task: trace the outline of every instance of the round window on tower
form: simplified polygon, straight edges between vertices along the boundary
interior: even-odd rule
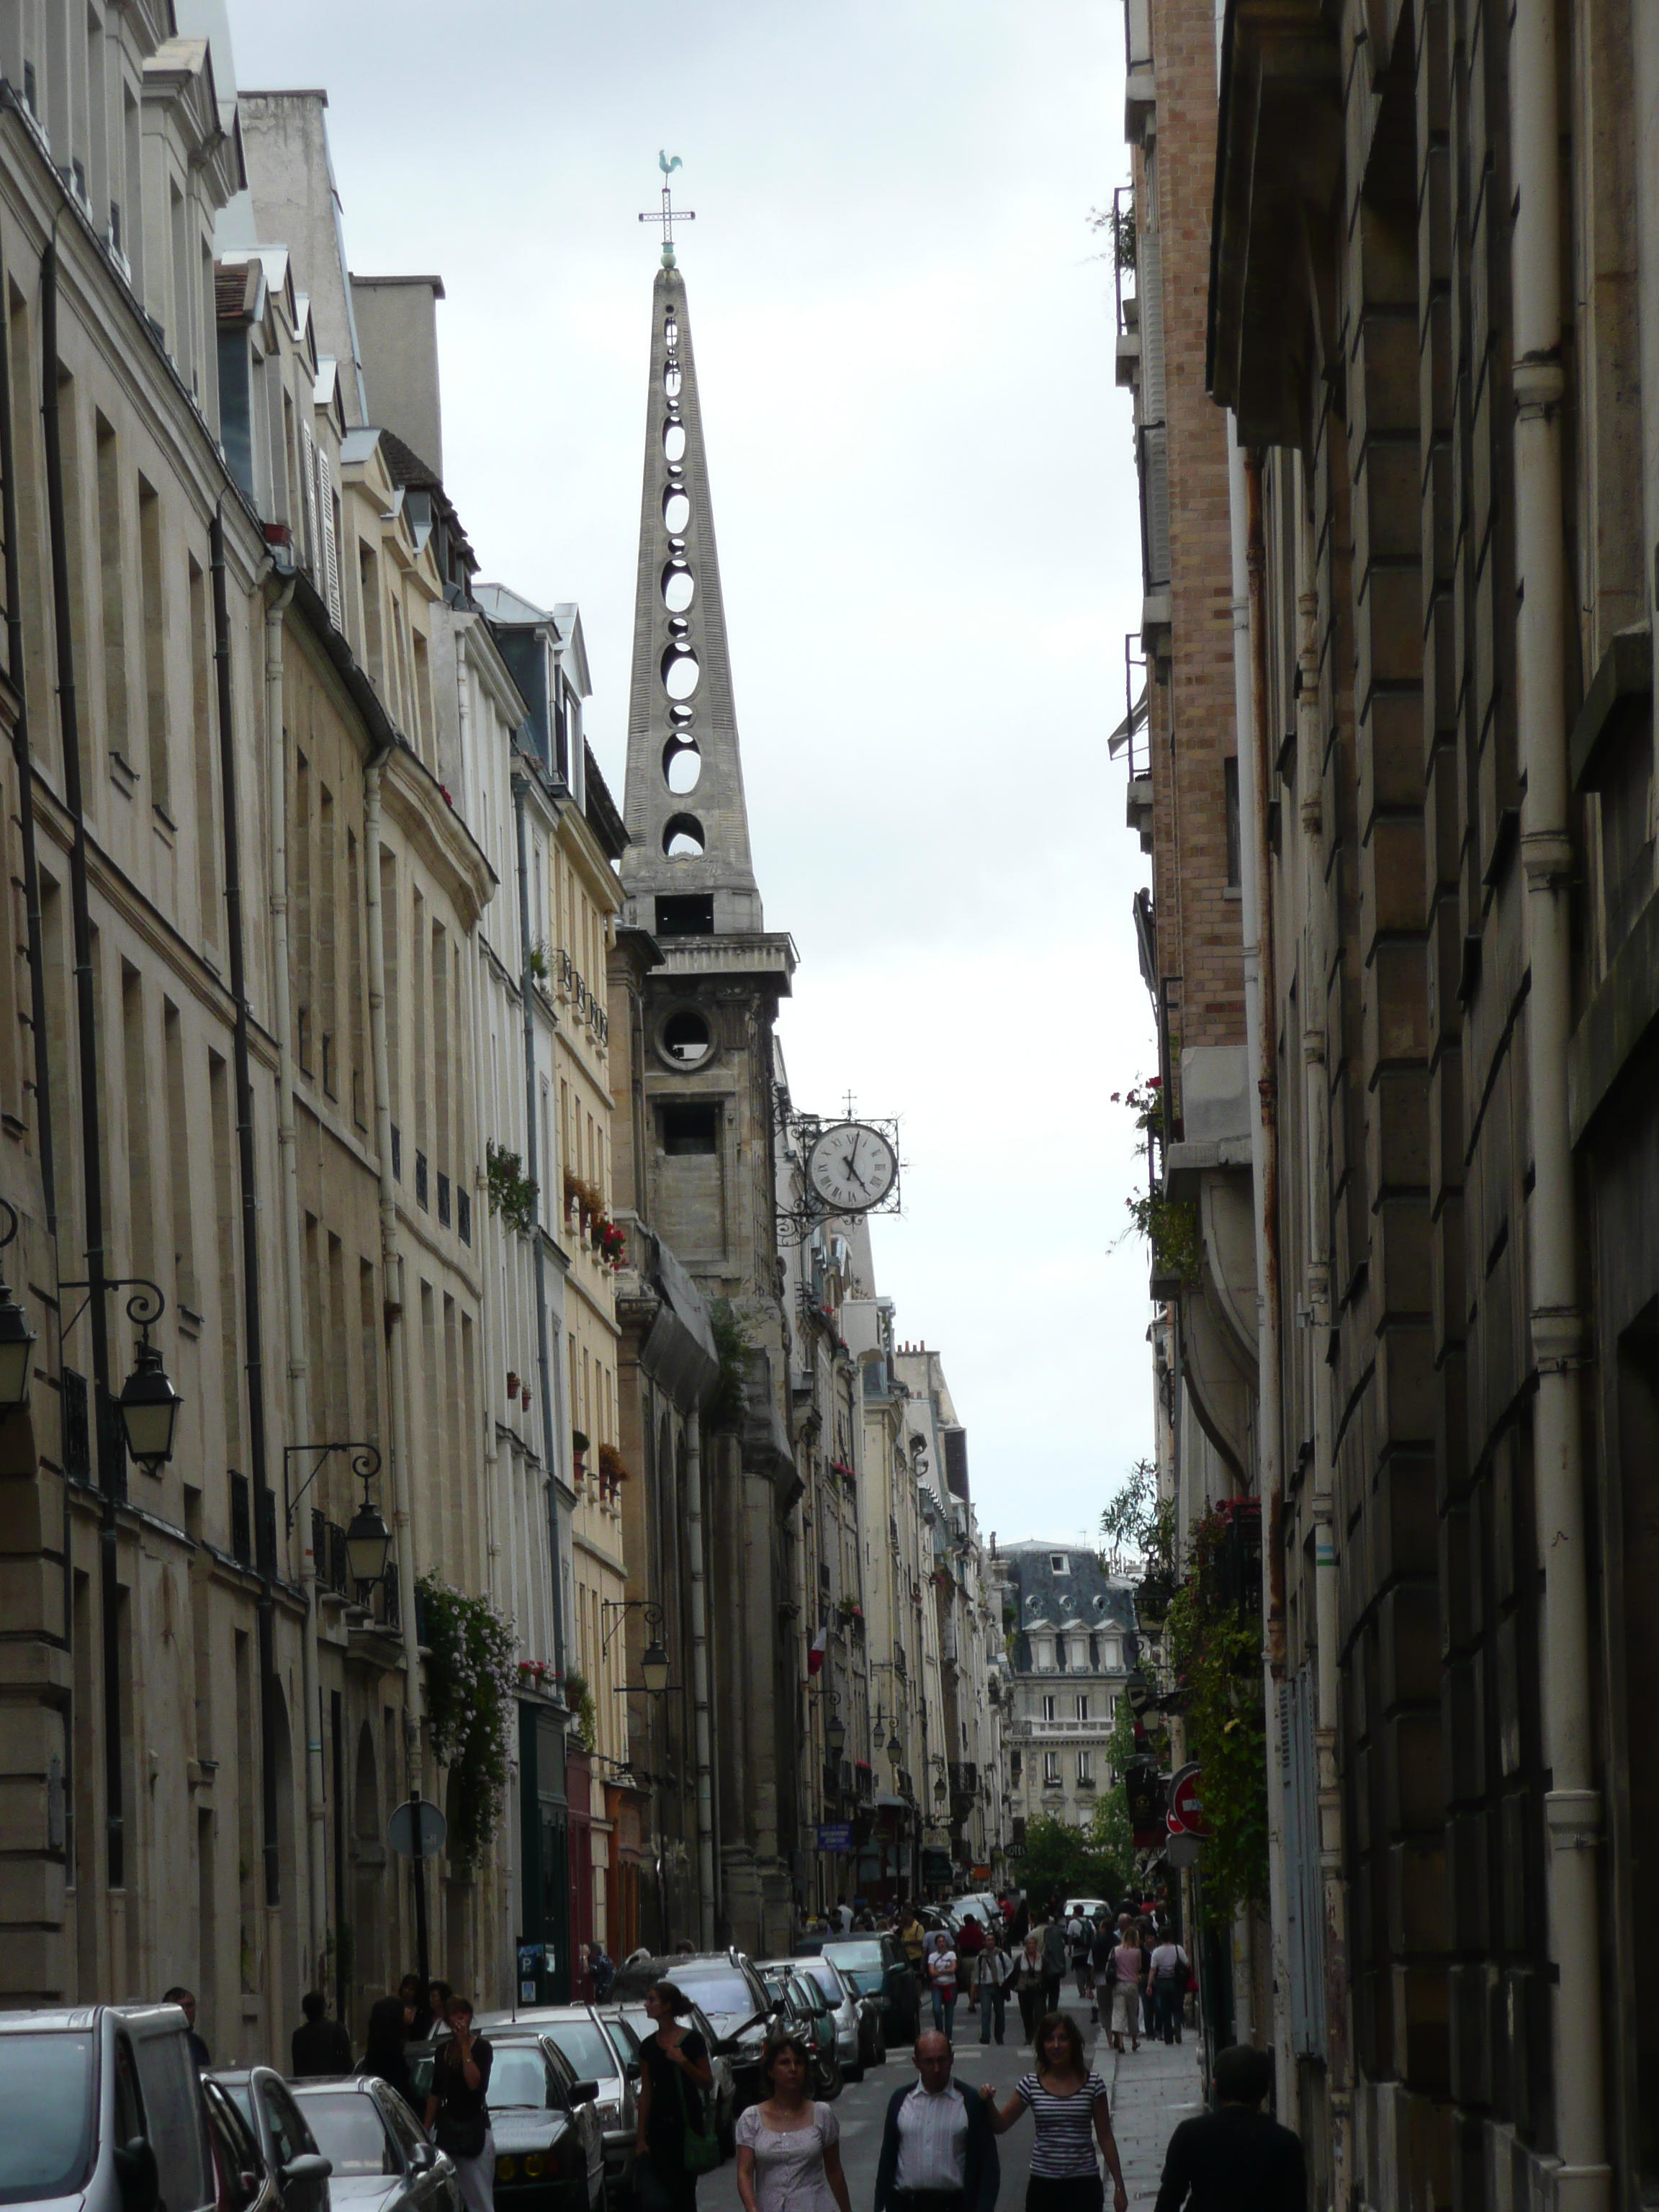
[[[699,1009],[682,1006],[668,1013],[662,1022],[658,1036],[659,1049],[665,1060],[679,1072],[690,1072],[706,1065],[714,1054],[714,1043],[708,1021]]]

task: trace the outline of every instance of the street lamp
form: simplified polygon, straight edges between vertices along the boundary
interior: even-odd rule
[[[641,1668],[644,1687],[648,1692],[659,1693],[667,1691],[670,1668],[669,1657],[660,1641],[654,1638],[641,1654]]]
[[[895,1726],[890,1735],[885,1747],[890,1762],[896,1770],[901,1765],[903,1757],[903,1746]]]
[[[345,1542],[349,1571],[356,1589],[384,1582],[393,1538],[378,1510],[371,1503],[368,1493],[370,1473],[363,1471],[364,1497],[346,1531]]]
[[[944,1772],[940,1771],[936,1777],[933,1792],[935,1801],[942,1806],[947,1801],[949,1795],[948,1784]]]
[[[159,1350],[145,1337],[135,1349],[135,1365],[124,1387],[118,1402],[128,1450],[136,1463],[154,1476],[172,1459],[179,1411],[183,1401],[166,1373]]]
[[[837,1710],[832,1709],[825,1723],[824,1734],[826,1749],[830,1758],[838,1760],[843,1752],[846,1738],[846,1728]]]
[[[32,1353],[38,1337],[29,1329],[27,1316],[4,1282],[0,1280],[0,1413],[22,1409],[28,1402],[32,1370]],[[0,1239],[0,1250],[13,1241],[18,1233],[19,1223],[15,1209],[1,1199],[0,1207],[9,1218],[9,1228]]]

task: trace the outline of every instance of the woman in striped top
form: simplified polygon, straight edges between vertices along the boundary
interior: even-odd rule
[[[993,2085],[986,2082],[980,2092],[999,2136],[1014,2126],[1028,2108],[1033,2115],[1035,2131],[1025,2212],[1103,2212],[1104,2193],[1096,2154],[1095,2138],[1114,2180],[1114,2212],[1126,2212],[1128,2200],[1112,2128],[1106,2084],[1087,2067],[1080,2031],[1069,2014],[1056,2011],[1041,2020],[1035,2037],[1037,2068],[1020,2079],[1010,2100],[999,2110]]]

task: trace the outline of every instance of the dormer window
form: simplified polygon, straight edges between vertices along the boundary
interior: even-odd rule
[[[1054,1638],[1047,1636],[1033,1638],[1032,1644],[1034,1668],[1038,1672],[1054,1671]]]
[[[1069,1556],[1063,1553],[1050,1553],[1050,1566],[1052,1573],[1063,1576],[1069,1575]]]

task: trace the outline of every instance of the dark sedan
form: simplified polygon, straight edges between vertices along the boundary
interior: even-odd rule
[[[896,1939],[890,1935],[867,1935],[825,1941],[821,1954],[862,1992],[878,1996],[883,2008],[883,2022],[887,2042],[894,2046],[910,2046],[919,2033],[921,1992],[919,1979]]]
[[[604,2143],[594,2079],[580,2079],[550,2035],[527,2029],[495,2029],[488,2037],[493,2054],[487,2099],[495,2149],[495,2198],[499,2212],[598,2212],[605,2196]],[[421,2052],[412,2064],[418,2087],[424,2092],[430,2085],[432,2053]],[[448,2038],[441,2035],[433,2046],[434,2053]]]

